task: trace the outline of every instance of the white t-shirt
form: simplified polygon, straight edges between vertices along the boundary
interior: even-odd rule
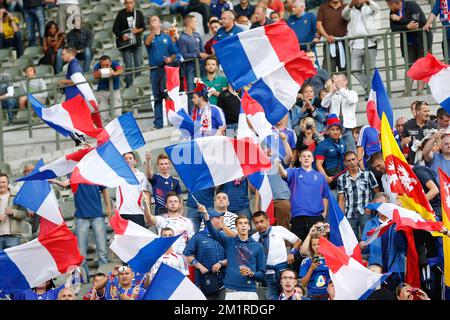
[[[138,170],[136,170],[135,174],[139,184],[135,185],[126,184],[116,188],[116,208],[120,214],[137,215],[144,215],[144,205],[142,201],[142,191],[148,191],[149,187],[148,181],[146,177],[143,173]]]
[[[186,258],[184,255],[175,253],[176,252],[172,252],[172,253],[161,256],[153,266],[150,271],[150,279],[153,279],[162,263],[166,264],[178,270],[184,274],[185,275],[189,275],[188,263]]]
[[[158,231],[158,234],[161,234],[161,229],[168,227],[174,231],[175,236],[182,234],[178,239],[173,245],[174,253],[182,254],[186,246],[187,241],[195,234],[193,225],[190,219],[187,218],[180,215],[176,217],[172,218],[167,215],[159,215],[155,217],[156,219],[156,227]]]
[[[291,244],[295,243],[299,239],[296,235],[285,228],[281,226],[273,226],[269,235],[269,248],[267,261],[267,265],[276,265],[287,261],[287,252],[285,242],[286,241],[290,242]],[[252,237],[255,241],[259,241],[260,236],[258,232],[254,234],[253,233]],[[274,273],[274,270],[267,270],[266,274]]]

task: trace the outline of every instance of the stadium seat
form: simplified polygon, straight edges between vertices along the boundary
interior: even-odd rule
[[[104,49],[108,49],[113,47],[114,46],[113,42],[114,43],[115,36],[112,31],[107,29],[108,30],[104,30],[96,32],[95,35],[94,39],[98,41],[102,44],[102,48]]]
[[[0,63],[7,62],[11,61],[12,59],[12,48],[3,48],[5,49],[0,49]]]
[[[113,16],[108,14],[106,14],[110,12],[110,7],[108,4],[101,2],[103,3],[97,4],[93,7],[93,8],[92,12],[95,13],[100,14],[103,18],[105,20],[105,18],[109,16],[106,20],[110,20],[116,18]]]
[[[37,46],[33,47],[29,47],[25,48],[23,56],[28,57],[34,60],[35,59],[42,57],[44,55],[43,50],[41,47]]]
[[[134,86],[138,87],[144,89],[142,90],[150,89],[151,85],[149,76],[144,75],[140,75],[140,76],[134,78],[133,83]]]
[[[87,23],[91,24],[94,28],[97,26],[98,26],[103,23],[102,18],[98,13],[89,13],[91,14],[87,14],[84,19],[84,22]]]
[[[5,173],[9,175],[11,175],[11,168],[9,164],[5,162],[0,162],[0,171],[1,173]]]
[[[28,57],[22,56],[21,57],[15,60],[13,66],[18,68],[21,70],[22,70],[26,67],[32,64],[32,59]]]
[[[153,15],[162,16],[162,10],[160,8],[152,6],[152,7],[147,8],[143,10],[143,13],[144,17],[149,17]]]
[[[114,24],[114,20],[109,20],[105,22],[103,26],[103,30],[112,30]],[[112,38],[111,41],[113,40]]]
[[[39,65],[37,66],[36,67],[36,74],[47,77],[47,76],[54,75],[54,70],[52,66],[50,65]]]
[[[12,80],[14,81],[18,80],[22,80],[24,76],[22,71],[23,70],[16,67],[12,67],[5,70],[7,74],[9,74]]]
[[[92,8],[92,4],[90,0],[78,0],[80,7],[83,11],[87,9],[91,9]]]
[[[143,92],[142,88],[137,87],[133,85],[131,85],[131,86],[125,89],[122,95],[123,102],[124,101],[130,102],[138,100],[143,96]]]

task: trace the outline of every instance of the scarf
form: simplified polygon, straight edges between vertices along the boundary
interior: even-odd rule
[[[207,132],[211,132],[212,128],[212,115],[211,106],[209,103],[202,108],[204,109],[195,108],[193,112],[193,118],[194,122],[199,122],[200,124],[200,131],[202,134]]]
[[[450,23],[449,11],[448,6],[448,1],[446,0],[441,0],[440,5],[440,19],[443,23],[445,21]]]
[[[270,241],[269,235],[271,231],[271,227],[269,227],[265,232],[260,234],[259,241],[262,245],[263,245],[266,257],[266,262],[268,258],[268,257]]]

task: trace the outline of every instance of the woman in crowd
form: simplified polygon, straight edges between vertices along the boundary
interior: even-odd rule
[[[59,30],[58,26],[55,21],[49,21],[46,25],[44,35],[44,44],[43,42],[44,57],[38,62],[41,64],[52,65],[54,69],[55,74],[61,72],[63,65],[62,56],[62,49],[64,45],[65,40],[65,36],[63,32]]]

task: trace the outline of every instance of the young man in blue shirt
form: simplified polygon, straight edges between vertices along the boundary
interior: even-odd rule
[[[154,110],[155,114],[154,127],[160,130],[163,126],[163,119],[162,102],[164,95],[164,91],[166,87],[165,73],[164,66],[168,65],[174,61],[176,57],[176,51],[174,45],[170,36],[163,33],[161,29],[161,22],[159,16],[154,15],[149,18],[150,24],[150,34],[144,38],[144,43],[148,51],[149,65],[156,68],[151,69],[150,78],[152,89],[152,93],[154,97]]]
[[[178,46],[181,54],[184,60],[196,58],[203,60],[207,58],[208,54],[204,52],[203,44],[201,37],[199,33],[195,32],[198,23],[194,15],[187,15],[184,19],[184,24],[185,30],[180,36],[178,40]],[[194,90],[195,85],[194,80],[196,68],[196,61],[194,60],[192,61],[185,61],[183,65],[184,72],[184,76],[188,87],[184,91],[191,92]],[[188,94],[188,109],[190,115],[193,107],[192,99],[192,93]]]
[[[258,300],[258,296],[256,292],[256,281],[263,281],[266,267],[265,266],[266,258],[264,252],[264,248],[261,243],[257,242],[250,237],[249,238],[250,222],[246,216],[239,216],[236,221],[237,236],[232,237],[224,235],[224,232],[218,232],[212,225],[206,208],[202,205],[198,205],[199,212],[203,213],[206,226],[212,237],[220,243],[224,247],[227,259],[227,268],[224,283],[226,290],[226,296],[225,300]]]
[[[319,172],[313,169],[312,165],[314,160],[312,152],[307,149],[301,151],[299,158],[301,167],[297,168],[284,169],[282,165],[278,163],[278,167],[281,177],[287,181],[291,194],[291,231],[295,234],[303,241],[306,237],[314,224],[320,221],[324,221],[328,211],[327,184],[323,175]]]
[[[101,111],[109,111],[109,106],[113,104],[114,108],[113,112],[116,117],[122,115],[122,99],[120,91],[120,76],[123,72],[123,69],[117,61],[112,61],[110,57],[106,55],[100,57],[99,62],[95,65],[93,74],[95,79],[99,79],[97,86],[96,96],[98,101],[99,107]],[[110,88],[110,79],[112,76],[112,88]],[[111,101],[111,91],[113,91],[112,95],[113,99]]]

